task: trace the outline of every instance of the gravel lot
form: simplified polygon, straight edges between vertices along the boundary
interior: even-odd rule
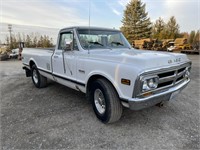
[[[155,106],[144,110],[138,111],[124,110],[121,120],[113,124],[105,125],[98,121],[93,111],[90,103],[85,99],[85,95],[53,82],[50,82],[48,87],[43,89],[38,89],[34,87],[30,78],[26,78],[20,61],[10,61],[0,62],[0,72],[1,76],[0,80],[1,102],[0,104],[1,108],[1,145],[2,149],[85,149],[151,149],[155,150],[160,149],[200,149],[200,140],[199,138],[200,132],[199,128],[200,124],[200,111],[199,107],[200,101],[200,76],[199,72],[200,66],[200,59],[199,55],[190,55],[189,58],[193,61],[191,78],[193,79],[185,90],[178,96],[176,100],[165,104],[162,108]]]

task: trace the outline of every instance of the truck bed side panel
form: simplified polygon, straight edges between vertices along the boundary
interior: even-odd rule
[[[34,62],[41,73],[42,75],[47,76],[47,75],[51,77],[52,77],[51,72],[52,74],[52,69],[51,58],[53,54],[53,50],[49,49],[50,50],[46,49],[39,49],[29,48],[25,48],[24,50],[23,48],[22,57],[23,57],[22,62],[23,64],[30,65],[30,61],[33,61]]]

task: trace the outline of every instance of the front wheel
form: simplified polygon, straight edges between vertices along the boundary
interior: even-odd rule
[[[90,97],[92,101],[93,109],[98,119],[102,121],[104,123],[110,123],[118,121],[121,117],[123,108],[122,107],[120,100],[117,93],[114,88],[107,80],[103,79],[97,79],[97,80],[93,82],[91,89],[91,93]]]
[[[32,80],[34,84],[37,88],[42,88],[47,86],[47,78],[41,75],[38,70],[36,66],[37,65],[33,65],[31,69],[31,74]]]

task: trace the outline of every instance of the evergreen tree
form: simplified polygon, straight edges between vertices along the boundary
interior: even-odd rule
[[[43,43],[44,42],[43,38],[44,40],[43,36],[40,36],[40,38],[38,42],[38,47],[43,47]]]
[[[180,32],[181,38],[183,38],[189,39],[189,33],[187,32],[182,32],[181,34]]]
[[[189,43],[192,44],[194,43],[195,39],[195,31],[191,31],[190,35],[189,36]]]
[[[200,31],[199,29],[196,33],[196,34],[193,41],[193,46],[198,49],[200,48]]]
[[[127,4],[126,8],[124,12],[124,16],[122,20],[123,26],[122,24],[121,30],[129,41],[129,42],[133,43],[131,42],[136,39],[146,38],[150,37],[151,31],[151,24],[150,19],[148,16],[148,14],[145,9],[146,5],[139,0],[132,0]]]
[[[174,39],[178,37],[179,37],[179,25],[178,25],[174,16],[172,16],[168,22],[167,25],[167,30],[168,32],[167,33],[168,37],[166,38]]]
[[[32,43],[31,39],[29,35],[27,35],[26,38],[26,47],[31,47]]]
[[[165,22],[164,21],[160,16],[159,19],[158,18],[153,26],[152,31],[152,37],[161,40],[159,39],[163,39],[165,36],[165,29],[164,31],[165,27]]]
[[[195,38],[195,42],[200,42],[200,31],[199,29],[196,33]]]
[[[18,43],[16,38],[13,34],[12,39],[12,44],[11,42],[12,48],[11,49],[19,48],[18,47]]]
[[[43,47],[48,47],[48,36],[44,35]]]
[[[33,47],[37,47],[37,43],[38,41],[36,35],[33,39]]]

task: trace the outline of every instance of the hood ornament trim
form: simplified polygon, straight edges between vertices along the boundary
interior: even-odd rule
[[[168,62],[169,64],[179,62],[181,62],[181,58],[177,58],[175,59],[171,60],[173,59],[168,60]]]

